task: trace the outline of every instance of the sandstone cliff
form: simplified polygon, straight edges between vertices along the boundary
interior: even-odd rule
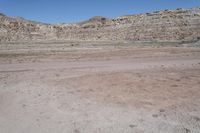
[[[82,22],[73,24],[54,24],[54,25],[42,23],[31,21],[26,20],[22,18],[13,17],[9,17],[5,15],[0,13],[0,42],[27,41],[35,41],[58,40],[122,40],[145,41],[153,41],[157,40],[162,41],[177,41],[175,40],[188,41],[196,40],[200,39],[200,8],[193,8],[191,9],[184,9],[170,10],[158,11],[151,13],[124,16],[112,19],[98,16],[92,18],[87,21]]]

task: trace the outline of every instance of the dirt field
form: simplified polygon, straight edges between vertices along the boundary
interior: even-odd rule
[[[0,133],[200,133],[200,48],[168,47],[112,47],[106,48],[102,47],[78,48],[73,48],[62,51],[40,52],[31,52],[27,50],[10,50],[2,49],[0,56]]]

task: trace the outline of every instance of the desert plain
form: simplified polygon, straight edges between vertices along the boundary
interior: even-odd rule
[[[77,43],[73,42],[55,44],[53,43],[21,44],[1,44],[0,63],[0,133],[101,133],[196,133],[200,133],[200,47],[193,47],[169,45],[164,46],[156,45],[120,45],[120,43],[113,45],[105,42],[98,45],[93,42]]]

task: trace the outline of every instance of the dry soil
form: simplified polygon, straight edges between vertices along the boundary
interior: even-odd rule
[[[7,53],[0,54],[0,133],[200,133],[200,48],[166,47],[150,47],[146,47],[92,48],[72,48],[74,49],[59,52],[39,53],[17,53],[13,52]]]

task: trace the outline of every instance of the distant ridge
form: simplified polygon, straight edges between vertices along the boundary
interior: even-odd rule
[[[9,17],[1,13],[0,14],[0,42],[31,41],[39,41],[60,40],[58,41],[67,40],[120,40],[143,41],[191,41],[200,39],[200,7],[189,9],[185,9],[179,8],[175,10],[169,10],[157,11],[150,13],[141,14],[135,15],[128,15],[115,18],[112,19],[99,16],[94,17],[86,21],[81,22],[72,24],[47,24],[39,22],[31,21],[25,19],[20,17]]]

